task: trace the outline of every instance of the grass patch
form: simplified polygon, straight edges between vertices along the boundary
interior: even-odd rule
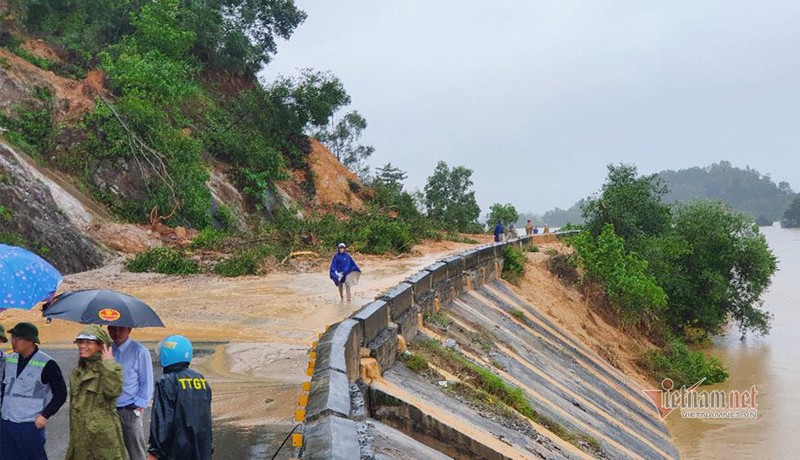
[[[48,59],[39,57],[32,54],[19,46],[14,46],[9,49],[16,55],[30,63],[44,70],[51,70],[54,64],[54,62]]]
[[[461,377],[465,382],[493,396],[526,417],[531,418],[536,415],[525,397],[521,389],[508,384],[499,376],[479,365],[474,363],[458,352],[444,347],[434,340],[424,338],[418,340],[421,354],[427,355],[426,357],[437,365],[446,369]]]
[[[524,252],[532,253],[536,253],[540,252],[540,248],[536,245],[529,245],[524,247]]]
[[[427,359],[419,355],[413,355],[405,361],[406,366],[415,373],[419,373],[424,370],[428,368],[428,363]]]
[[[707,378],[702,384],[711,384],[726,381],[729,375],[722,363],[716,358],[707,356],[701,351],[691,351],[688,346],[679,340],[674,339],[663,349],[649,350],[642,355],[638,363],[658,381],[669,377],[677,387],[685,385],[689,387],[703,378]]]
[[[445,313],[439,312],[425,312],[423,318],[425,323],[432,324],[445,328],[449,327],[450,321]]]
[[[510,313],[511,315],[512,316],[519,321],[524,322],[525,322],[527,318],[524,312],[518,309],[514,308],[513,307]]]
[[[545,255],[546,254],[550,256],[554,256],[559,254],[558,250],[554,249],[555,248],[550,248],[545,251]]]
[[[170,274],[194,274],[199,272],[199,268],[196,262],[186,257],[182,252],[166,247],[154,248],[140,253],[126,262],[126,267],[129,271],[137,273],[148,272],[152,272]]]
[[[472,362],[459,352],[444,347],[436,341],[428,338],[421,337],[414,342],[417,354],[423,356],[431,363],[448,371],[461,378],[462,382],[450,385],[445,391],[452,392],[471,403],[490,408],[494,412],[502,416],[514,418],[513,411],[543,426],[557,436],[586,451],[600,451],[600,445],[596,439],[584,434],[576,434],[553,420],[534,411],[528,400],[521,389],[508,383],[492,371]],[[499,369],[503,365],[495,360],[492,364]]]

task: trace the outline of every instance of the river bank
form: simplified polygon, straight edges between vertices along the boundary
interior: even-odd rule
[[[713,420],[685,419],[676,411],[667,418],[668,425],[683,458],[728,459],[736,451],[736,458],[747,459],[776,458],[796,458],[800,445],[800,432],[796,419],[800,406],[800,395],[794,389],[797,374],[796,364],[800,359],[800,337],[795,328],[800,319],[800,293],[797,289],[797,275],[800,270],[800,229],[783,229],[777,226],[760,228],[778,259],[778,270],[769,289],[764,297],[764,307],[774,315],[772,332],[766,337],[747,336],[743,341],[737,329],[733,328],[724,335],[714,338],[712,347],[703,351],[720,359],[730,371],[730,379],[723,383],[702,387],[707,390],[745,390],[756,384],[757,392],[757,419],[719,419]]]

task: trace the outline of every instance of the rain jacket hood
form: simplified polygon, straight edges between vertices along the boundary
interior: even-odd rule
[[[105,329],[98,325],[92,325],[87,325],[80,333],[77,337],[84,336],[94,336],[105,345],[110,346],[112,341]]]

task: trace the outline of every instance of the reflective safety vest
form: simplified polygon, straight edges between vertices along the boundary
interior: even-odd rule
[[[2,405],[0,412],[2,419],[17,423],[34,422],[52,398],[52,392],[49,385],[42,384],[41,380],[44,367],[53,358],[38,350],[31,358],[19,376],[17,378],[17,367],[20,356],[16,353],[6,356],[5,373],[3,382],[5,386]]]

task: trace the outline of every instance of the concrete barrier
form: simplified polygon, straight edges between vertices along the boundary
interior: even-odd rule
[[[362,340],[365,345],[372,341],[388,326],[389,318],[389,311],[388,304],[382,300],[376,300],[363,307],[350,317],[360,323],[363,331]]]
[[[358,422],[335,416],[325,416],[306,425],[304,433],[304,446],[301,457],[306,460],[351,460],[361,458],[358,436]]]
[[[389,369],[395,362],[397,351],[397,335],[401,333],[408,342],[418,334],[417,315],[437,308],[445,308],[460,294],[469,289],[473,289],[499,277],[506,246],[522,247],[533,242],[535,237],[477,247],[435,263],[418,272],[361,308],[349,318],[332,326],[322,335],[317,346],[305,415],[304,440],[297,457],[305,459],[349,459],[360,458],[358,439],[358,423],[351,419],[351,385],[359,379],[361,358],[365,353],[376,360],[381,371]]]

